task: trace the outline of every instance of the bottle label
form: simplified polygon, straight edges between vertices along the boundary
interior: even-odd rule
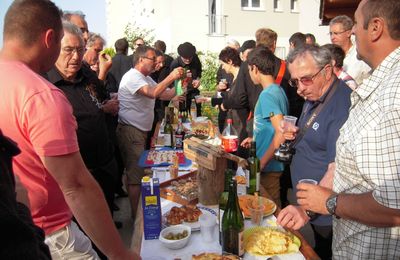
[[[222,139],[222,147],[226,153],[227,151],[228,153],[237,151],[238,147],[238,141],[239,143],[238,136],[233,135],[231,136],[223,136]]]
[[[238,249],[239,253],[238,251],[238,256],[242,256],[244,253],[244,247],[243,238],[244,240],[243,235],[243,229],[240,233],[239,231],[238,238]]]
[[[245,171],[246,183],[246,187],[249,188],[250,186],[250,171],[246,169],[247,170],[243,170]]]
[[[256,191],[258,192],[260,189],[260,172],[257,172],[256,175]]]
[[[175,137],[175,147],[178,149],[182,149],[183,147],[183,135],[180,134],[176,134]]]
[[[243,228],[241,231],[237,231],[239,230],[232,228],[227,229],[229,230],[225,230],[221,233],[223,233],[223,250],[224,252],[241,256],[244,254],[243,235]]]
[[[171,135],[169,134],[164,134],[164,146],[171,146],[172,144]]]

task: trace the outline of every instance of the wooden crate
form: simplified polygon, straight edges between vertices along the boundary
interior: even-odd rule
[[[193,140],[194,139],[188,139],[184,140],[184,153],[186,157],[187,158],[195,162],[200,166],[198,167],[203,167],[208,169],[211,170],[216,170],[217,166],[217,162],[216,158],[220,157],[216,152],[198,142]]]

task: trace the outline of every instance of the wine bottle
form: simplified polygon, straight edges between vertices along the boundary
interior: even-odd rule
[[[246,169],[246,178],[247,194],[254,194],[255,192],[259,192],[260,176],[260,162],[256,154],[256,142],[252,140],[250,150],[250,154],[247,160],[248,162],[248,169]]]
[[[171,119],[169,115],[166,115],[166,120],[164,128],[164,146],[169,147],[173,147],[173,134],[174,134],[172,125],[171,124]]]
[[[192,121],[195,121],[197,117],[197,109],[195,99],[193,99],[191,100],[190,113],[190,117]]]
[[[233,254],[240,256],[244,254],[243,240],[244,222],[243,216],[239,206],[238,198],[237,193],[237,184],[235,180],[231,179],[230,181],[228,199],[225,211],[224,212],[222,222],[222,249],[224,253],[228,253]]]
[[[178,119],[178,125],[177,129],[175,133],[175,149],[183,149],[183,142],[185,134],[182,123],[182,119],[180,116]]]
[[[219,200],[219,204],[218,217],[217,222],[218,220],[219,232],[219,241],[222,246],[222,219],[224,211],[225,211],[228,198],[229,188],[230,178],[231,180],[233,176],[233,172],[232,169],[226,169],[225,172],[225,179],[224,190],[221,194]]]

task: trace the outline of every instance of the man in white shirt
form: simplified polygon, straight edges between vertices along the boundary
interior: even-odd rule
[[[154,105],[156,97],[162,100],[171,100],[175,95],[175,88],[168,89],[168,86],[172,84],[175,80],[181,78],[183,74],[183,68],[179,67],[173,70],[163,81],[158,84],[149,76],[155,69],[156,54],[154,48],[143,45],[136,48],[133,60],[135,67],[131,69],[122,77],[118,93],[118,100],[120,101],[119,122],[116,132],[125,167],[125,173],[127,177],[127,189],[131,205],[132,219],[136,217],[136,211],[140,195],[140,188],[141,180],[144,175],[144,169],[138,166],[139,159],[145,147],[147,132],[151,130],[154,117]]]
[[[330,33],[331,42],[338,45],[342,48],[346,55],[343,62],[343,68],[355,81],[359,86],[365,78],[368,78],[371,68],[363,61],[358,59],[357,52],[356,48],[351,39],[352,32],[353,22],[351,18],[345,15],[337,16],[330,21]]]

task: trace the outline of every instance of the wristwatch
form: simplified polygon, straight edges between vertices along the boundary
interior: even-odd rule
[[[340,217],[336,215],[337,199],[339,194],[335,193],[334,193],[327,199],[326,203],[326,207],[330,215],[332,215],[339,219]]]

